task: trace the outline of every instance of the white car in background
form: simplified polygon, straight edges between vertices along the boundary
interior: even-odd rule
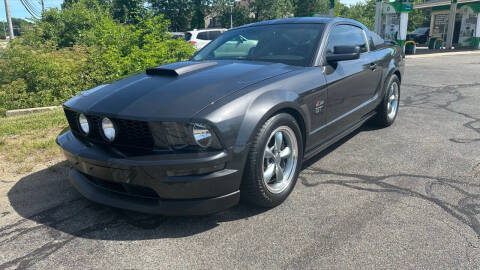
[[[201,49],[202,48],[210,42],[215,39],[226,31],[228,30],[224,28],[212,28],[210,29],[198,29],[200,30],[195,29],[191,31],[186,32],[185,35],[185,40],[189,42],[195,46],[197,50]]]

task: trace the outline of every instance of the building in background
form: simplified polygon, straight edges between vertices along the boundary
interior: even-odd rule
[[[385,38],[397,41],[403,47],[407,41],[406,38],[406,33],[408,22],[408,14],[414,9],[431,9],[431,17],[428,40],[429,47],[434,48],[443,46],[449,49],[454,48],[471,48],[480,49],[479,41],[480,37],[480,0],[427,0],[423,2],[414,4],[412,0],[405,0],[387,1],[377,0],[377,5],[375,23],[375,29],[378,34]]]

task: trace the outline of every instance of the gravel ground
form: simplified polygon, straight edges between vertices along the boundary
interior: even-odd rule
[[[50,269],[73,268],[167,268],[180,269],[203,268],[279,268],[344,269],[377,268],[480,269],[480,53],[471,54],[412,57],[407,59],[407,71],[403,79],[400,113],[395,124],[386,130],[363,127],[306,164],[294,191],[286,202],[277,208],[266,211],[241,205],[220,214],[201,217],[167,217],[151,216],[119,210],[92,203],[84,199],[71,187],[66,178],[67,164],[63,161],[38,167],[33,173],[0,179],[0,268],[27,268]]]

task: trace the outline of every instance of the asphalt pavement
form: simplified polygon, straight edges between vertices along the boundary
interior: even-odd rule
[[[393,126],[382,130],[365,126],[306,163],[292,195],[281,205],[271,210],[255,209],[242,205],[218,214],[200,217],[170,217],[152,216],[120,210],[92,203],[83,198],[71,187],[66,178],[68,164],[63,162],[15,179],[0,179],[0,269],[9,268],[58,269],[66,268],[137,269],[279,269],[372,269],[377,268],[480,269],[480,53],[469,54],[413,57],[407,59],[407,69],[402,82],[399,116]]]

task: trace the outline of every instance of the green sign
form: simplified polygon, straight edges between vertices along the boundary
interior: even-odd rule
[[[412,12],[413,10],[413,4],[411,3],[402,3],[401,8],[401,12]]]
[[[400,1],[396,0],[398,1],[388,3],[395,9],[396,13],[399,13],[404,12],[409,13],[413,11],[413,2],[412,0],[408,0]]]

